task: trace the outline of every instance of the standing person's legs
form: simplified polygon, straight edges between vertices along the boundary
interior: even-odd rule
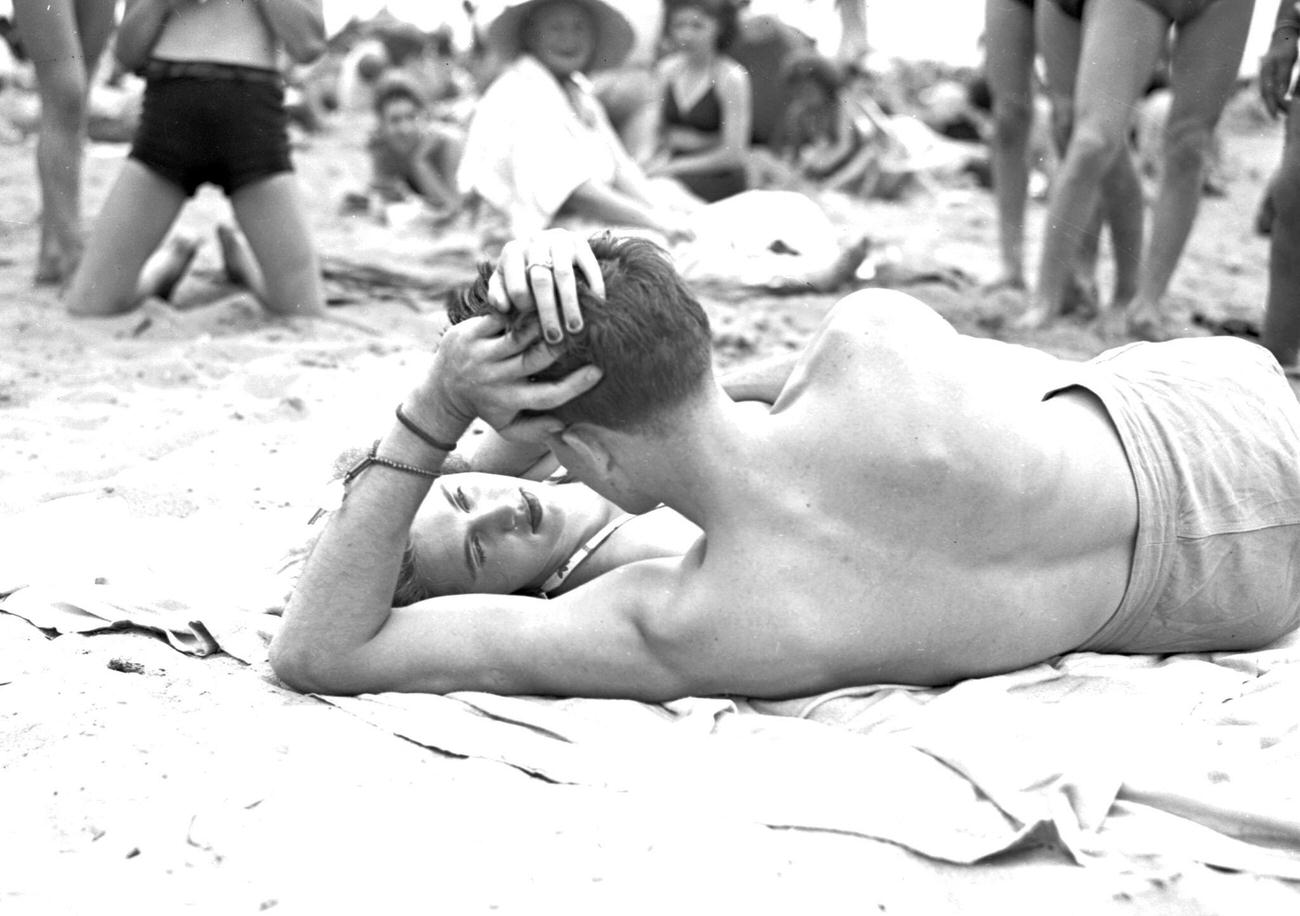
[[[14,0],[15,20],[35,69],[41,105],[41,116],[36,155],[42,202],[42,226],[36,278],[37,283],[60,283],[70,275],[81,253],[80,184],[89,79],[113,24],[114,5],[110,3],[77,3],[74,11],[74,0]]]
[[[1030,307],[1016,324],[1025,329],[1039,326],[1059,314],[1067,282],[1087,229],[1088,220],[1078,215],[1092,213],[1100,197],[1102,179],[1126,146],[1126,136],[1135,103],[1145,86],[1162,45],[1169,21],[1138,0],[1090,0],[1087,8],[1075,92],[1075,127],[1067,153],[1057,172],[1049,202],[1038,280]]]
[[[1024,220],[1029,172],[1027,150],[1033,114],[1033,103],[1031,79],[1034,54],[1034,29],[1032,8],[1019,0],[986,0],[985,14],[986,72],[993,103],[992,168],[999,223],[1001,270],[995,284],[1019,289],[1025,286],[1023,264]]]
[[[80,39],[88,84],[92,82],[101,57],[116,24],[115,3],[106,3],[101,0],[75,0],[75,14],[76,24]]]
[[[1051,108],[1051,137],[1059,161],[1064,159],[1074,125],[1074,96],[1082,39],[1082,21],[1064,13],[1053,0],[1044,0],[1037,4],[1035,15],[1036,42],[1043,61],[1045,82]],[[1081,243],[1076,262],[1062,299],[1062,312],[1080,314],[1084,317],[1094,317],[1098,309],[1095,277],[1100,243],[1102,212],[1099,206],[1089,218]]]
[[[324,314],[324,294],[319,260],[305,215],[305,210],[295,175],[291,172],[284,172],[246,184],[231,195],[231,201],[237,221],[261,270],[265,293],[260,295],[267,310],[282,316],[319,316]]]
[[[1282,161],[1269,186],[1270,217],[1269,287],[1261,341],[1288,371],[1294,371],[1300,356],[1300,106],[1293,102],[1287,114],[1286,132]]]
[[[1074,298],[1086,297],[1089,292],[1095,301],[1095,276],[1103,222],[1109,227],[1115,269],[1111,308],[1125,308],[1136,292],[1142,244],[1144,210],[1141,185],[1133,158],[1126,144],[1102,179],[1100,207],[1088,224],[1077,261],[1073,286],[1078,292]],[[1065,14],[1055,2],[1040,3],[1036,17],[1037,35],[1053,112],[1053,138],[1062,160],[1074,127],[1074,98],[1082,44],[1083,20]],[[1084,19],[1088,14],[1089,4],[1084,5]],[[1067,305],[1072,294],[1067,294],[1063,303]]]
[[[1152,230],[1142,266],[1138,290],[1130,311],[1129,330],[1135,335],[1155,340],[1169,335],[1161,302],[1185,245],[1199,206],[1203,172],[1216,124],[1235,86],[1253,10],[1252,0],[1213,0],[1200,14],[1178,26],[1171,61],[1171,89],[1173,97],[1164,135],[1164,164],[1160,186],[1153,209]]]
[[[85,254],[64,296],[65,305],[71,314],[105,316],[129,311],[139,303],[141,272],[146,262],[169,230],[186,198],[181,188],[162,178],[134,159],[127,159],[95,223]]]

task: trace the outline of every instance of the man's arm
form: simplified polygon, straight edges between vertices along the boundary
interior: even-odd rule
[[[322,4],[322,0],[256,0],[262,15],[275,35],[283,44],[291,59],[297,63],[308,63],[317,59],[324,53],[326,40]]]

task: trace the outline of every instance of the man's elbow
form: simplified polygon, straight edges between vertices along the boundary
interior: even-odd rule
[[[292,689],[305,694],[310,693],[328,695],[351,695],[362,692],[355,687],[353,679],[348,676],[348,669],[341,659],[329,656],[320,651],[294,644],[277,636],[272,642],[269,651],[269,660],[273,671],[279,680]]]

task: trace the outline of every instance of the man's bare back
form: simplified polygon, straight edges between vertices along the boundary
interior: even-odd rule
[[[743,634],[734,642],[755,652],[719,670],[734,691],[738,672],[751,672],[747,690],[765,694],[778,676],[787,691],[811,693],[842,683],[879,682],[938,683],[1022,666],[1075,648],[1098,630],[1119,605],[1127,579],[1136,523],[1136,494],[1122,447],[1107,416],[1091,395],[1078,389],[1042,400],[1064,376],[1059,361],[1036,350],[961,336],[929,309],[907,296],[875,293],[843,300],[811,343],[767,418],[754,422],[747,471],[719,482],[731,511],[707,523],[703,543],[683,561],[681,591],[674,589],[669,616],[698,633],[679,642],[708,651],[710,633]],[[792,657],[801,656],[797,685],[788,681]]]

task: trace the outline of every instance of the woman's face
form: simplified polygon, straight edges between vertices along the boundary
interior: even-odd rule
[[[560,76],[566,76],[584,69],[588,64],[594,50],[596,37],[593,23],[586,9],[578,3],[560,0],[543,6],[531,17],[525,43],[527,47],[548,69]]]
[[[572,555],[592,527],[593,503],[581,497],[581,487],[540,484],[514,477],[477,473],[443,475],[433,486],[414,519],[410,533],[417,580],[431,595],[478,593],[507,594],[540,587],[547,577]]]
[[[676,8],[672,13],[669,22],[669,34],[675,47],[682,52],[690,54],[707,54],[715,51],[719,30],[719,22],[702,9],[690,6]]]

